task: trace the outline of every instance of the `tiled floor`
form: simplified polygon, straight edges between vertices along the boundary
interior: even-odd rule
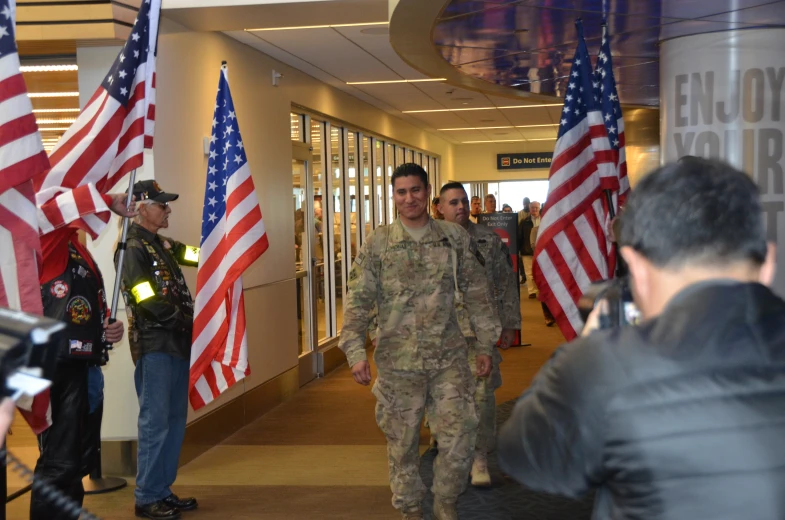
[[[175,491],[182,496],[197,496],[200,502],[199,510],[182,515],[187,519],[243,520],[250,519],[312,520],[317,519],[395,519],[399,517],[390,504],[384,438],[374,422],[374,400],[369,388],[355,384],[347,367],[343,366],[326,377],[309,384],[292,398],[181,469]],[[497,403],[516,398],[562,339],[558,329],[545,327],[538,300],[525,299],[522,303],[525,340],[533,345],[504,351],[502,369],[504,386],[497,391]],[[127,488],[113,493],[86,497],[85,508],[107,520],[133,519],[133,479]],[[29,494],[8,505],[8,519],[27,519]],[[424,447],[429,440],[425,429],[420,440]]]

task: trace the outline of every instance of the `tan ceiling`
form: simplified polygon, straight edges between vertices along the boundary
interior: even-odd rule
[[[414,124],[435,133],[452,143],[467,143],[477,141],[509,141],[538,140],[544,150],[551,150],[557,133],[557,126],[531,126],[536,125],[554,125],[558,123],[561,106],[525,108],[501,109],[497,107],[543,104],[542,101],[510,99],[451,86],[443,82],[348,85],[346,82],[424,79],[428,76],[412,68],[397,55],[390,44],[386,25],[359,25],[361,26],[260,31],[224,31],[230,36],[318,79]],[[440,110],[440,112],[406,113],[413,110]],[[443,131],[442,129],[466,128],[466,130]],[[487,110],[465,110],[485,107]],[[500,126],[514,128],[484,128]]]

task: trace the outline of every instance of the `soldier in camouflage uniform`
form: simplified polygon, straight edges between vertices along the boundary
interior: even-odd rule
[[[447,221],[463,226],[475,240],[485,261],[485,270],[489,286],[496,303],[495,308],[502,324],[502,332],[499,344],[502,349],[508,348],[515,340],[515,331],[521,329],[520,295],[509,251],[499,235],[487,226],[475,224],[469,221],[469,201],[463,185],[455,181],[442,186],[440,197],[440,211]],[[479,418],[479,423],[474,460],[471,472],[471,482],[473,486],[486,487],[491,485],[491,480],[487,465],[488,454],[495,448],[496,432],[496,408],[495,391],[502,383],[499,364],[502,360],[498,350],[494,349],[492,374],[489,378],[477,377],[475,397]],[[467,337],[470,349],[470,367],[475,355],[477,339],[473,334]]]
[[[421,421],[427,407],[432,430],[438,434],[441,448],[434,464],[434,514],[438,520],[457,520],[456,500],[465,489],[471,464],[477,424],[474,400],[474,379],[468,364],[468,347],[460,326],[459,313],[470,313],[477,332],[476,373],[481,376],[491,374],[493,348],[500,331],[476,244],[464,229],[454,224],[431,219],[427,213],[430,191],[426,172],[417,164],[409,163],[397,168],[391,178],[399,219],[389,226],[381,226],[369,236],[355,260],[349,278],[340,343],[357,382],[364,385],[371,384],[371,373],[364,346],[373,308],[378,308],[375,357],[378,374],[372,391],[377,398],[376,419],[387,440],[392,502],[405,519],[423,519],[421,502],[427,492],[419,475],[418,441]]]

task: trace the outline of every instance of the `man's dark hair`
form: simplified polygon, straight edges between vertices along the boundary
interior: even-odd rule
[[[479,196],[476,195],[471,197],[471,201],[478,200],[478,201],[481,200]]]
[[[739,261],[751,261],[760,266],[764,262],[767,251],[766,234],[761,200],[757,186],[749,176],[721,161],[692,157],[687,160],[666,165],[643,177],[632,192],[620,217],[621,222],[618,239],[621,246],[631,246],[658,267],[680,267],[689,262],[713,265],[725,265]]]
[[[530,201],[531,200],[527,197],[526,196],[523,200],[523,210],[525,211],[529,211]]]
[[[440,191],[440,195],[444,194],[447,191],[453,189],[459,189],[464,191],[465,194],[465,187],[461,183],[456,181],[452,181],[447,183],[441,187]]]
[[[391,178],[391,185],[394,186],[397,178],[410,176],[414,175],[420,178],[424,187],[428,187],[428,174],[421,166],[414,163],[404,163],[397,167],[394,171]]]

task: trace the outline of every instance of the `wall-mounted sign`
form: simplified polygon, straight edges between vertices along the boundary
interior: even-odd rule
[[[552,152],[541,152],[537,153],[523,153],[497,154],[497,170],[530,169],[549,169],[552,161]]]

